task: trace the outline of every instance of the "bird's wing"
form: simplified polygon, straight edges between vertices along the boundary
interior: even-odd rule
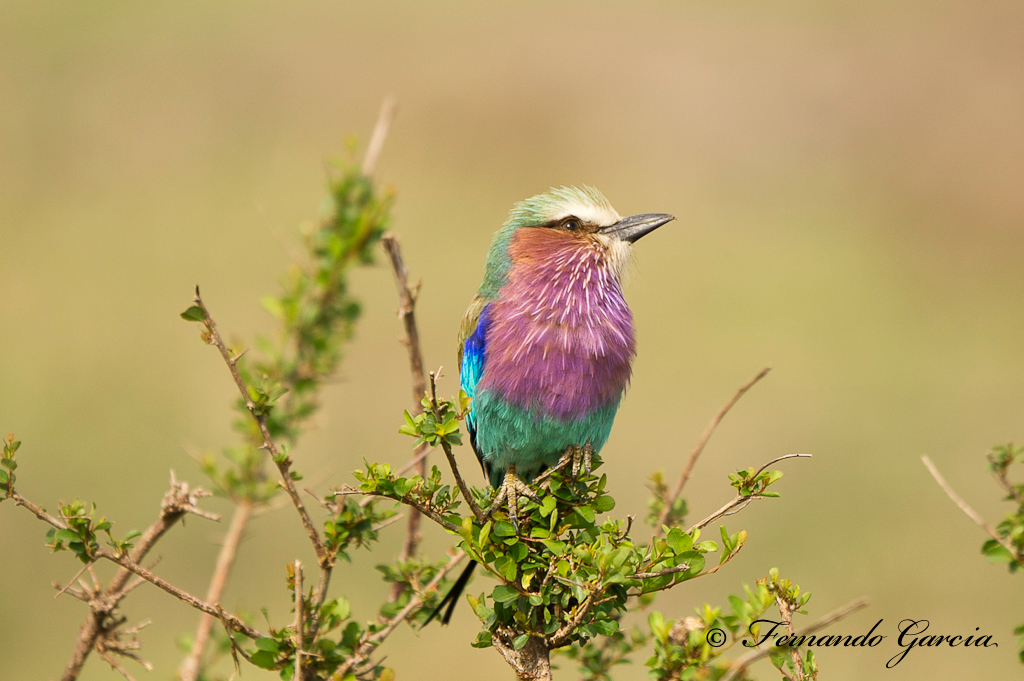
[[[490,302],[477,295],[471,303],[464,316],[460,327],[458,352],[460,368],[460,387],[471,398],[475,397],[477,385],[484,371],[487,330],[489,326],[489,312]],[[478,425],[472,409],[465,419],[470,437],[470,442],[484,471],[485,477],[489,477],[488,467],[477,446],[477,429]]]

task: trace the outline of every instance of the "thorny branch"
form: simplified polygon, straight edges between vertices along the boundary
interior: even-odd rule
[[[426,392],[426,383],[418,331],[415,314],[415,307],[420,284],[412,288],[408,282],[408,272],[403,261],[400,244],[396,236],[386,233],[382,238],[381,244],[389,259],[399,296],[399,306],[398,315],[404,325],[405,337],[401,340],[408,350],[412,385],[412,408],[411,412],[414,416],[422,412],[421,402]],[[406,561],[415,555],[420,538],[420,513],[413,509],[408,516],[405,542],[399,556],[400,563]],[[416,462],[416,474],[425,478],[427,466],[425,454],[429,447],[424,441],[414,452]],[[390,597],[393,602],[401,595],[403,587],[400,583],[393,584]]]
[[[1006,549],[1017,562],[1024,562],[1024,555],[1003,537],[952,489],[927,455],[923,455],[922,461],[941,488],[954,503],[981,528]]]
[[[231,525],[232,529],[225,538],[210,584],[207,600],[213,602],[219,599],[224,587],[245,528],[254,514],[253,503],[238,503]],[[395,113],[396,100],[390,95],[383,101],[361,168],[361,174],[369,178],[373,175]],[[200,619],[192,649],[179,669],[180,681],[196,681],[200,673],[202,656],[208,641],[213,619],[204,615]],[[318,581],[316,602],[321,603],[325,600],[330,575],[328,571]],[[314,633],[317,625],[315,621],[311,626]],[[267,510],[272,505],[264,505],[262,510]],[[319,563],[322,555],[318,551],[317,555]],[[236,363],[241,354],[233,358]],[[315,547],[317,542],[310,535]]]
[[[745,393],[770,372],[771,366],[764,368],[755,376],[742,386],[738,390],[724,405],[711,421],[692,451],[679,479],[674,489],[667,499],[656,527],[660,528],[665,526],[674,504],[681,494],[683,489],[691,474],[698,458],[720,422],[729,411]]]
[[[194,302],[203,312],[208,341],[218,349],[242,397],[246,407],[256,423],[263,439],[263,446],[270,454],[281,475],[281,483],[296,509],[306,532],[315,551],[321,569],[328,569],[332,566],[334,557],[326,548],[292,480],[290,469],[292,462],[288,456],[280,453],[269,432],[265,416],[258,410],[237,367],[237,362],[241,355],[234,355],[224,342],[216,325],[200,295],[199,286],[195,290]]]
[[[132,573],[155,585],[195,608],[221,616],[236,630],[249,636],[261,635],[232,614],[222,612],[219,607],[202,601],[159,578],[139,563],[165,533],[188,513],[219,521],[219,517],[196,508],[197,500],[209,494],[200,489],[190,490],[187,483],[175,481],[172,472],[172,487],[162,500],[160,516],[138,539],[130,551],[125,554],[101,547],[96,550],[93,561],[102,558],[122,567],[104,590],[98,584],[75,593],[89,604],[91,612],[89,617],[80,628],[73,654],[62,676],[62,681],[73,681],[77,678],[86,659],[92,650],[118,650],[115,637],[121,634],[116,630],[125,620],[114,617],[117,606],[126,594],[136,587],[138,582],[128,583]],[[26,508],[40,519],[58,529],[68,529],[65,522],[48,514],[44,509],[15,492],[10,495],[17,505]],[[109,655],[104,654],[104,658],[110,663]]]

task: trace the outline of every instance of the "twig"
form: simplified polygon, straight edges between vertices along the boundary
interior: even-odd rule
[[[238,504],[221,548],[206,596],[206,602],[215,603],[220,601],[236,556],[237,550],[252,512],[252,504],[247,500],[242,500]],[[179,676],[182,681],[196,681],[200,673],[202,656],[208,641],[215,620],[213,614],[203,613],[200,618],[190,653],[179,667]]]
[[[1024,505],[1024,496],[1018,488],[1018,487],[1011,483],[1007,475],[1007,467],[998,465],[994,456],[990,453],[986,457],[992,466],[994,475],[998,483],[1008,493],[1008,499],[1011,499],[1019,505]]]
[[[443,527],[447,530],[457,533],[462,529],[460,527],[446,520],[439,514],[429,507],[409,497],[399,497],[395,495],[389,495],[378,492],[368,492],[351,488],[341,488],[334,491],[335,495],[363,495],[371,497],[377,496],[378,497],[389,498],[409,506],[432,520]]]
[[[1024,555],[1003,537],[990,525],[950,487],[944,478],[934,465],[928,456],[924,455],[921,460],[939,485],[949,498],[969,517],[981,528],[1007,550],[1014,559],[1019,562],[1024,562]]]
[[[801,631],[799,635],[810,635],[866,607],[869,603],[868,598],[862,597],[830,612]],[[720,681],[733,681],[754,662],[768,655],[772,649],[771,645],[754,649],[737,658],[730,666],[727,672],[721,677]]]
[[[467,504],[480,524],[485,522],[486,516],[484,512],[476,502],[461,474],[450,446],[447,441],[442,438],[440,442],[460,491]],[[436,378],[441,372],[441,367],[435,372],[429,372],[430,400],[434,414],[440,421],[436,396]]]
[[[718,510],[700,522],[690,527],[687,531],[689,533],[696,529],[701,529],[716,520],[738,512],[747,505],[754,500],[765,498],[770,498],[757,494],[751,495],[738,495]],[[771,460],[760,467],[751,477],[752,480],[762,473],[768,467],[782,460],[793,458],[811,458],[812,454],[802,453],[784,455]],[[738,506],[737,510],[732,510]]]
[[[195,289],[194,303],[203,311],[205,324],[210,342],[218,349],[242,397],[246,407],[256,423],[264,442],[263,447],[268,450],[281,475],[281,482],[297,511],[315,552],[321,568],[329,567],[333,562],[333,556],[326,548],[305,507],[290,475],[291,459],[285,455],[280,454],[269,432],[266,422],[266,418],[258,409],[249,395],[247,387],[236,366],[238,356],[233,356],[224,342],[214,321],[202,300],[198,285]]]
[[[396,101],[390,94],[383,102],[373,131],[367,149],[361,169],[362,175],[369,177],[374,174],[378,160],[389,130],[390,125],[394,117]]]
[[[387,622],[383,629],[365,639],[359,646],[350,658],[337,670],[332,678],[338,680],[345,678],[350,672],[356,669],[362,664],[378,645],[384,641],[394,630],[403,621],[414,611],[421,606],[425,595],[436,589],[441,580],[465,558],[466,554],[460,551],[453,556],[424,589],[411,597],[410,601],[406,606]]]
[[[549,649],[561,647],[567,644],[572,632],[578,628],[586,616],[596,604],[594,601],[594,592],[590,592],[581,604],[577,608],[576,612],[564,625],[548,638],[546,642]]]
[[[81,575],[95,563],[95,559],[83,565],[81,569],[74,575],[65,587],[59,589],[58,593],[53,598],[57,598],[68,590]]]
[[[62,675],[62,681],[73,681],[78,678],[87,657],[95,647],[98,638],[107,628],[108,620],[128,591],[126,585],[133,571],[125,562],[137,565],[168,530],[189,513],[216,519],[220,517],[199,510],[196,506],[197,500],[209,494],[200,489],[190,490],[188,483],[178,483],[171,471],[171,488],[164,496],[159,517],[137,540],[128,555],[121,556],[101,547],[93,557],[93,563],[98,556],[110,560],[116,555],[122,562],[115,560],[123,569],[118,571],[102,594],[97,582],[95,591],[84,590],[96,594],[89,599],[90,615],[80,628],[73,653]],[[13,491],[10,495],[18,506],[26,508],[41,520],[58,529],[67,529],[66,522],[50,515],[41,507]],[[90,563],[85,567],[92,574]]]
[[[381,244],[389,259],[399,298],[399,306],[398,315],[404,325],[405,337],[403,341],[408,351],[412,384],[412,408],[411,412],[415,416],[422,412],[421,402],[426,392],[426,383],[421,349],[415,315],[415,308],[417,293],[408,285],[408,272],[403,261],[400,244],[396,236],[386,233],[382,238]],[[405,562],[415,555],[420,539],[420,514],[414,510],[408,515],[406,537],[398,558],[398,562]],[[425,454],[429,446],[424,442],[414,451],[414,457],[417,461],[417,474],[424,478],[426,473],[426,461]],[[390,601],[395,601],[402,594],[403,586],[396,582],[391,589]]]
[[[793,635],[795,632],[792,622],[792,614],[797,608],[796,604],[777,594],[776,597],[777,604],[788,634]],[[790,653],[793,666],[798,678],[793,681],[805,681],[806,679],[801,656],[799,649],[791,646]],[[791,678],[784,671],[780,669],[787,678]]]
[[[719,423],[728,412],[745,393],[770,372],[771,366],[764,368],[754,377],[742,386],[720,410],[711,421],[701,437],[691,452],[690,456],[674,489],[667,499],[658,523],[657,528],[665,526],[675,502],[681,494],[684,486],[691,475],[696,462]]]
[[[680,565],[654,572],[648,572],[636,573],[630,576],[630,579],[648,579],[662,576],[675,574],[681,572],[687,571],[690,567],[688,563],[684,563]]]
[[[302,665],[304,625],[303,602],[304,596],[302,567],[300,561],[296,559],[294,563],[294,587],[295,609],[294,634],[295,656],[295,669],[293,678],[297,681],[303,681],[303,669]]]

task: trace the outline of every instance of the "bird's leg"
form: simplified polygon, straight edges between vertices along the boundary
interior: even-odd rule
[[[517,534],[519,532],[518,507],[520,494],[539,504],[542,502],[517,475],[515,465],[513,464],[507,467],[504,480],[493,503],[484,516],[488,518],[500,507],[503,502],[507,502],[509,518]]]

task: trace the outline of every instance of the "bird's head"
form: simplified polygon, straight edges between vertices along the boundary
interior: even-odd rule
[[[494,296],[507,277],[510,266],[509,247],[519,230],[529,230],[538,237],[544,229],[544,241],[586,241],[604,248],[617,275],[629,259],[632,244],[659,227],[675,219],[672,215],[658,213],[640,214],[622,218],[598,190],[587,185],[580,188],[571,186],[552,189],[514,204],[505,225],[495,234],[487,260],[485,280],[479,293],[488,298]]]

